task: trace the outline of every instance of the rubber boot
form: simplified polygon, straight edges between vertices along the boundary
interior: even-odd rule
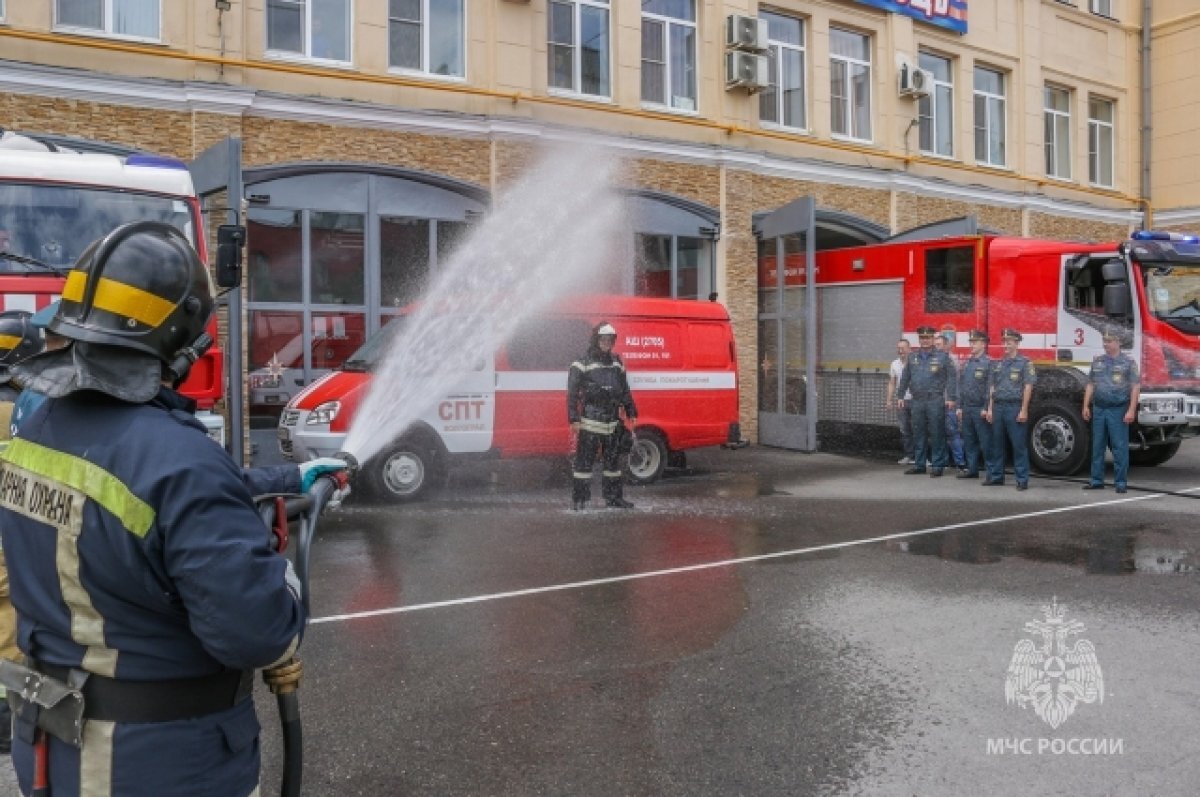
[[[590,481],[586,481],[581,479],[575,479],[573,484],[572,505],[571,507],[572,511],[580,511],[588,508],[591,498]]]
[[[603,489],[605,498],[606,506],[613,508],[631,509],[635,505],[623,498],[623,483],[621,478],[605,478],[603,481]]]

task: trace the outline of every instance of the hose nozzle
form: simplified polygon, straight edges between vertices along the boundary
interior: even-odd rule
[[[360,468],[357,458],[348,452],[343,451],[333,454],[335,458],[343,460],[347,465],[348,476],[352,481]]]

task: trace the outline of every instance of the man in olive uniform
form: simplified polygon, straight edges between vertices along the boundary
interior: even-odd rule
[[[1037,380],[1035,365],[1017,350],[1023,336],[1014,329],[1007,328],[1002,331],[1004,358],[991,362],[990,399],[986,419],[992,423],[993,437],[992,459],[988,469],[988,479],[981,483],[987,486],[995,486],[1004,484],[1004,468],[1007,440],[1012,446],[1015,476],[1018,490],[1027,490],[1029,477],[1029,459],[1027,437],[1029,410],[1033,387]]]
[[[1140,389],[1140,379],[1137,363],[1130,357],[1120,351],[1120,332],[1109,328],[1102,334],[1105,354],[1095,357],[1091,367],[1083,401],[1082,413],[1084,420],[1092,420],[1092,452],[1090,482],[1082,489],[1089,490],[1104,489],[1103,477],[1106,447],[1112,450],[1114,462],[1114,480],[1117,493],[1126,493],[1129,458],[1129,425],[1135,420]]]
[[[917,331],[920,347],[918,351],[910,354],[896,389],[896,395],[903,396],[910,390],[913,398],[897,400],[898,407],[910,406],[912,410],[915,464],[903,473],[910,475],[924,473],[927,453],[931,462],[930,477],[941,477],[947,461],[945,412],[953,409],[957,400],[957,382],[953,360],[946,352],[934,349],[935,329],[930,326],[920,326]]]
[[[988,340],[987,332],[977,329],[969,333],[971,353],[960,369],[959,376],[959,414],[964,450],[965,468],[958,473],[958,478],[979,478],[981,463],[985,474],[990,467],[992,460],[992,427],[986,416],[988,400],[991,360],[986,351]]]

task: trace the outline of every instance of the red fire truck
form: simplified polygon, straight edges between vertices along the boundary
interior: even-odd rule
[[[1024,335],[1019,349],[1037,364],[1038,378],[1031,407],[1029,430],[1032,465],[1044,473],[1063,475],[1077,473],[1089,460],[1090,432],[1080,413],[1088,370],[1094,357],[1102,353],[1101,330],[1114,324],[1125,331],[1124,348],[1137,358],[1143,375],[1137,422],[1131,429],[1131,462],[1139,466],[1159,465],[1174,456],[1184,438],[1200,434],[1200,237],[1154,232],[1137,232],[1128,240],[1101,245],[981,235],[900,241],[817,253],[819,365],[820,418],[883,425],[893,422],[882,414],[864,419],[861,391],[837,389],[834,380],[869,363],[876,366],[900,333],[915,342],[915,329],[923,324],[954,331],[956,352],[966,353],[970,329],[984,329],[990,337],[989,355],[1001,355],[1000,330],[1014,327]],[[804,268],[788,257],[784,287],[804,286]],[[774,280],[773,260],[763,259],[764,279]],[[875,334],[855,336],[861,328]]]
[[[178,227],[191,241],[204,261],[207,257],[200,205],[187,166],[176,159],[147,154],[121,155],[77,152],[13,132],[0,131],[0,309],[37,311],[59,298],[67,272],[88,245],[125,222],[146,219],[160,220]],[[215,345],[191,370],[181,391],[198,402],[198,416],[214,439],[224,443],[224,419],[211,410],[223,393],[222,352]],[[216,341],[215,318],[208,331]]]

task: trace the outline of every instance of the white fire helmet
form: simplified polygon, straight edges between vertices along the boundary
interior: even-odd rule
[[[611,324],[605,323],[600,326],[596,331],[597,337],[604,336],[616,336],[617,334],[616,329]]]

